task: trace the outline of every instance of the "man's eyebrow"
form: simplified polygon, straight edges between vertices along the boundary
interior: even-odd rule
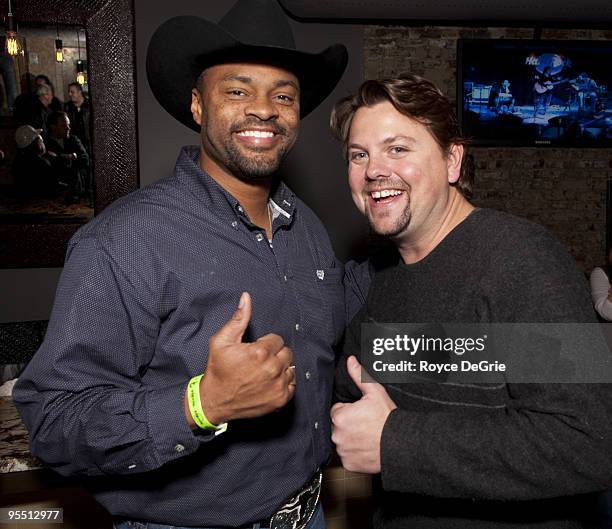
[[[412,144],[416,143],[416,141],[413,137],[401,135],[397,135],[395,136],[389,137],[384,139],[382,143],[385,144],[389,144],[399,140],[402,140]]]
[[[380,144],[387,145],[393,143],[399,140],[405,141],[411,144],[415,144],[416,140],[412,137],[401,135],[395,135],[397,136],[388,137],[383,140]],[[365,147],[357,143],[352,143],[348,145],[348,148],[355,148],[365,150]]]
[[[365,150],[365,148],[359,144],[357,143],[352,143],[348,145],[348,149],[354,148],[357,149]]]
[[[241,82],[247,84],[253,83],[252,82],[252,78],[251,78],[247,76],[234,74],[229,74],[223,77],[223,81],[234,81]]]
[[[294,90],[299,90],[298,84],[291,80],[279,80],[274,83],[273,88],[279,88],[287,86],[291,86],[296,89]]]

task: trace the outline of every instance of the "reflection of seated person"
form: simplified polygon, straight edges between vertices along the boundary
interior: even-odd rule
[[[41,85],[47,85],[51,90],[51,101],[49,105],[52,111],[62,111],[62,104],[60,100],[55,96],[55,92],[54,87],[49,78],[49,77],[43,74],[40,74],[34,77],[35,88]]]
[[[29,124],[36,128],[41,128],[46,132],[46,120],[51,112],[62,110],[62,104],[58,98],[54,96],[54,90],[53,86],[46,75],[37,75],[33,80],[33,92],[24,92],[16,99],[14,115],[20,124]],[[30,82],[29,78],[25,80],[26,87]]]
[[[612,321],[612,287],[610,279],[612,272],[612,249],[608,255],[607,262],[604,266],[594,268],[590,276],[590,281],[592,298],[595,309],[602,320]]]
[[[572,86],[577,92],[579,107],[579,111],[590,112],[595,112],[598,92],[598,84],[584,72],[581,72],[572,84]]]
[[[53,93],[51,89],[48,85],[42,84],[37,86],[34,92],[34,98],[32,99],[24,117],[24,121],[28,124],[37,129],[42,129],[45,133],[47,130],[47,121],[53,110],[51,106],[51,103],[53,99]]]
[[[90,147],[90,104],[89,100],[85,95],[82,86],[78,83],[74,82],[69,84],[68,96],[70,100],[65,104],[64,108],[70,120],[72,134],[79,138],[88,151]]]
[[[22,125],[15,131],[15,139],[17,147],[17,152],[13,164],[13,170],[17,189],[23,193],[32,196],[52,196],[64,191],[68,187],[59,181],[46,154],[46,149],[41,134],[41,129],[36,129],[28,125]]]
[[[47,123],[47,133],[45,140],[49,157],[59,179],[68,183],[73,197],[85,197],[89,195],[91,188],[89,165],[89,157],[85,148],[82,143],[77,137],[70,134],[70,121],[66,113],[61,110],[50,114]]]

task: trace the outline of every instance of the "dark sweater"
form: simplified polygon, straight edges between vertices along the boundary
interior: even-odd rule
[[[501,384],[496,386],[433,383],[425,384],[384,384],[398,408],[391,413],[384,427],[381,444],[381,470],[375,527],[421,529],[422,528],[591,527],[595,509],[593,492],[612,486],[612,388],[602,384]],[[348,328],[344,357],[358,352],[361,322],[530,322],[596,322],[586,283],[569,254],[544,228],[507,214],[479,208],[458,226],[422,261],[409,265],[398,263],[378,271],[373,279],[367,303]],[[347,402],[359,399],[360,393],[347,376],[345,358],[338,363],[336,390],[338,400]]]

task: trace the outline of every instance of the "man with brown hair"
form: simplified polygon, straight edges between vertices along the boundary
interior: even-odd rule
[[[349,185],[356,205],[368,219],[374,231],[391,239],[398,253],[394,264],[378,271],[372,280],[367,302],[350,325],[336,378],[338,402],[332,409],[333,438],[345,469],[380,475],[376,527],[439,528],[520,527],[587,527],[594,522],[594,496],[585,494],[608,488],[612,480],[612,391],[609,385],[585,384],[503,383],[494,384],[424,383],[425,378],[411,384],[362,382],[360,365],[354,355],[364,352],[361,341],[362,324],[417,323],[579,323],[596,321],[583,278],[566,250],[540,226],[508,214],[474,206],[468,201],[473,178],[452,104],[430,81],[408,74],[399,78],[365,82],[355,95],[338,102],[332,116],[332,129],[344,146],[348,162]]]

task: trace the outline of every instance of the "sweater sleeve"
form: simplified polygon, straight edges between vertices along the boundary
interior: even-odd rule
[[[602,318],[608,321],[612,321],[612,303],[608,298],[608,292],[611,286],[607,276],[603,270],[597,267],[591,272],[590,279],[591,293],[593,302],[595,309]]]
[[[430,401],[431,411],[418,411],[398,408],[391,413],[384,427],[381,442],[382,482],[385,490],[425,494],[433,497],[493,500],[532,500],[586,493],[610,488],[612,479],[612,384],[518,384],[507,383],[505,405],[493,406],[464,406]],[[586,284],[571,258],[558,242],[541,230],[536,232],[509,234],[504,243],[506,249],[490,249],[485,269],[490,271],[489,276],[480,278],[484,299],[482,312],[493,322],[562,323],[587,323],[595,320]],[[391,398],[398,397],[410,387],[389,387]]]
[[[499,410],[473,410],[468,413],[446,411],[434,412],[415,412],[398,408],[391,413],[384,427],[381,444],[382,478],[384,490],[417,493],[436,497],[487,500],[531,500],[586,493],[609,488],[612,481],[612,459],[610,455],[610,406],[601,404],[612,399],[610,387],[593,385],[561,385],[515,384],[510,386],[512,405]]]

